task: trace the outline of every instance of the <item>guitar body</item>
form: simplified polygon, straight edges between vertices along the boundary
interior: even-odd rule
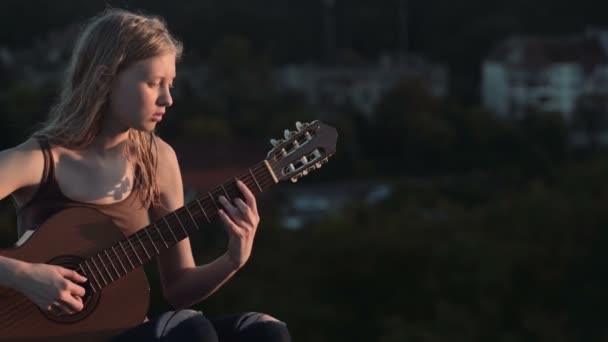
[[[149,287],[142,267],[138,267],[103,289],[95,292],[86,284],[87,295],[83,298],[85,306],[81,312],[67,316],[55,316],[40,309],[20,293],[7,288],[0,287],[0,341],[84,341],[88,342],[107,341],[121,332],[142,323],[147,313],[149,302]],[[13,249],[0,249],[0,255],[32,263],[42,263],[55,264],[72,269],[83,259],[97,254],[125,237],[109,217],[92,208],[74,208],[62,211],[49,219],[22,245]]]

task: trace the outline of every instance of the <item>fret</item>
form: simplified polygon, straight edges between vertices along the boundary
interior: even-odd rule
[[[273,182],[273,184],[276,183],[280,182],[279,181],[276,177],[276,176],[272,168],[268,162],[269,161],[264,160],[263,162],[266,170],[265,171],[271,178]],[[268,177],[267,175],[266,177]]]
[[[210,198],[212,202],[216,208],[217,209],[219,210],[219,207],[218,207],[216,202],[211,193],[212,192],[208,192]]]
[[[88,263],[87,260],[84,260],[85,266],[89,269],[90,273],[93,277],[93,278],[97,284],[98,288],[101,289],[102,287],[94,273],[94,272]]]
[[[211,223],[211,222],[206,212],[203,207],[200,203],[198,199],[197,197],[196,202],[202,211],[202,212],[209,223]]]
[[[201,230],[200,229],[194,218],[188,208],[188,205],[186,205],[185,208],[191,219],[195,226],[197,230]]]
[[[262,189],[256,178],[251,170],[252,169],[248,169],[248,170],[251,175],[257,186],[260,191],[260,193],[264,191]]]
[[[169,247],[163,236],[161,232],[156,224],[157,223],[153,223],[153,224],[155,228],[159,234],[163,242],[167,249]]]
[[[237,194],[237,197],[239,192],[240,194],[240,190],[237,183],[239,182],[239,179],[236,177],[233,178],[235,190]]]
[[[229,202],[232,202],[231,196],[228,193],[223,185],[221,185],[222,190],[223,190],[226,195],[226,199],[227,198]]]
[[[95,262],[94,257],[91,257],[90,259],[93,263],[103,281],[104,281],[106,287],[109,283],[106,280],[102,273],[100,268],[99,268]]]
[[[115,280],[112,277],[110,272],[105,263],[101,258],[101,256],[99,253],[97,256],[100,261],[102,265],[105,269],[107,273],[107,274],[110,278],[112,283]]]
[[[125,272],[126,275],[128,272],[126,268],[122,262],[121,258],[120,257],[115,250],[113,246],[112,245],[111,249],[114,253],[119,261],[122,267]]]
[[[141,266],[143,263],[136,250],[134,246],[131,241],[131,238],[129,238],[125,239],[129,242],[129,244],[134,252]]]
[[[110,254],[109,256],[108,252],[106,248],[104,251],[106,255],[106,256],[110,262],[110,263],[114,269],[118,277],[120,277],[120,273],[119,272],[112,261],[111,262]]]
[[[140,243],[148,259],[151,259],[151,257],[147,251],[144,244],[143,243],[140,237],[139,236],[139,232],[141,231],[137,231],[135,235],[137,239]]]
[[[130,259],[128,255],[126,250],[122,244],[120,240],[119,242],[119,245],[123,251],[127,259],[131,265],[132,269],[135,269],[135,267],[131,260]]]
[[[171,227],[166,219],[166,217],[163,217],[163,219],[169,230],[171,234],[175,240],[175,242],[178,242],[179,241],[175,235]]]
[[[144,230],[152,244],[157,254],[160,254],[160,252],[156,246],[153,239],[149,233],[147,228],[145,229]]]
[[[187,231],[179,218],[179,216],[175,210],[173,213],[175,217],[176,217],[179,224],[183,230],[185,234],[186,237],[190,235],[188,233]]]

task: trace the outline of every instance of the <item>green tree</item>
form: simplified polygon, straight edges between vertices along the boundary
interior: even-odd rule
[[[600,143],[600,136],[608,130],[608,95],[588,94],[580,97],[577,101],[572,121],[572,125],[575,131],[582,132],[587,141],[587,147],[591,152],[595,152],[599,149]]]

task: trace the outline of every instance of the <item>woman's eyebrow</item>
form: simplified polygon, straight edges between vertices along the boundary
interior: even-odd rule
[[[171,77],[167,77],[159,75],[157,76],[153,76],[150,78],[155,79],[168,79],[173,81],[174,79],[175,81],[176,76]]]

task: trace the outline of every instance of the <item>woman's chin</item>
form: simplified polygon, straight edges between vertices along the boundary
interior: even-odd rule
[[[132,130],[133,129],[137,131],[149,133],[154,132],[157,125],[157,122],[148,122],[141,124],[132,126]]]

